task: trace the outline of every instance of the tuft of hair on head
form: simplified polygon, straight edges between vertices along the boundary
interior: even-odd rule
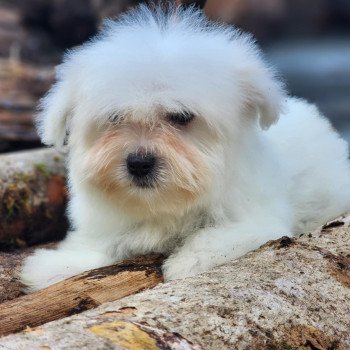
[[[46,96],[41,100],[39,112],[36,117],[36,123],[38,131],[43,143],[60,147],[67,141],[70,125],[81,99],[79,91],[86,82],[82,77],[85,68],[89,72],[89,65],[96,61],[97,55],[103,55],[105,45],[117,45],[115,40],[110,39],[122,37],[122,45],[127,45],[124,51],[122,46],[120,50],[124,52],[139,50],[138,41],[144,42],[144,38],[149,36],[151,40],[158,40],[163,43],[167,37],[171,38],[186,38],[186,50],[191,47],[190,43],[200,42],[209,47],[223,47],[222,53],[227,53],[226,57],[215,61],[220,72],[219,77],[223,80],[212,82],[213,90],[218,91],[216,87],[223,81],[223,85],[230,86],[237,83],[240,88],[240,101],[247,118],[253,117],[259,120],[260,126],[265,130],[277,120],[282,108],[284,97],[284,87],[272,69],[267,65],[262,57],[259,49],[249,35],[242,33],[232,26],[212,22],[207,19],[201,10],[192,6],[186,8],[169,3],[163,6],[147,6],[143,4],[123,14],[115,21],[107,21],[101,33],[80,48],[71,51],[65,58],[63,64],[58,67],[56,82]],[[227,91],[220,90],[220,94],[224,94],[228,106],[232,99]],[[83,58],[90,55],[94,56],[95,60],[83,60]],[[204,63],[199,75],[205,77]],[[131,45],[129,39],[135,38],[135,45]],[[212,56],[206,57],[206,64],[212,65],[208,60]],[[167,36],[168,32],[177,34]],[[225,67],[219,67],[222,61]],[[86,96],[85,90],[82,96]],[[231,104],[228,109],[233,108]]]

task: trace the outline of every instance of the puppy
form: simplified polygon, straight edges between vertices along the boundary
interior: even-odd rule
[[[166,281],[196,274],[241,256],[269,240],[310,231],[350,209],[350,171],[347,145],[315,107],[302,100],[288,97],[274,71],[267,65],[250,36],[228,26],[209,22],[198,10],[181,8],[155,9],[141,6],[116,20],[108,22],[105,29],[92,41],[69,53],[57,72],[57,81],[41,104],[41,111],[37,118],[38,130],[44,143],[58,147],[68,144],[68,178],[71,197],[68,209],[72,230],[56,250],[39,250],[25,261],[20,277],[29,291],[34,291],[86,270],[108,265],[131,256],[152,252],[163,253],[168,257],[162,267]]]

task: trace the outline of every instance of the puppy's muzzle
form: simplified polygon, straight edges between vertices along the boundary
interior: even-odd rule
[[[156,156],[152,154],[148,153],[133,153],[128,155],[126,162],[127,168],[129,173],[132,177],[133,182],[140,187],[151,187],[155,179]]]

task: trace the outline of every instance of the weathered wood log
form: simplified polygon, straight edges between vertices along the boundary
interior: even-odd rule
[[[14,251],[8,252],[0,252],[0,304],[6,301],[14,299],[25,294],[22,292],[23,286],[17,277],[19,271],[24,259],[28,256],[32,254],[35,249],[40,248],[53,248],[56,243],[48,243],[48,244],[27,248],[22,249],[18,249]]]
[[[53,66],[45,66],[39,67],[17,61],[16,59],[0,59],[0,76],[2,83],[0,87],[0,94],[3,100],[18,101],[28,107],[33,107],[33,104],[36,104],[37,99],[43,95],[47,91],[54,79],[54,71]],[[2,105],[3,109],[7,105]]]
[[[39,68],[12,60],[0,59],[0,118],[0,142],[10,142],[19,141],[39,144],[39,138],[34,128],[32,116],[38,99],[47,91],[53,80],[54,75],[52,67],[46,68]]]
[[[115,265],[104,267],[83,273],[79,275],[55,284],[43,290],[0,304],[0,335],[4,335],[25,329],[27,327],[32,327],[84,311],[89,309],[94,308],[103,303],[116,300],[121,298],[138,292],[144,289],[153,287],[162,281],[162,276],[160,268],[162,257],[154,255],[137,258],[124,261]]]
[[[52,149],[42,149],[40,150],[5,154],[0,156],[0,245],[4,245],[20,243],[32,244],[62,238],[67,230],[67,222],[64,215],[67,196],[65,185],[65,156]]]
[[[11,48],[18,42],[22,40],[24,35],[24,30],[20,26],[20,19],[18,11],[17,12],[13,6],[4,6],[3,2],[0,3],[0,56],[5,57],[10,57]]]
[[[0,138],[1,142],[26,142],[40,144],[38,136],[34,128],[33,121],[33,116],[34,104],[27,105],[20,102],[15,102],[8,100],[0,99]]]
[[[153,289],[106,304],[92,310],[0,339],[0,350],[52,348],[56,350],[65,349],[177,349],[219,349],[263,349],[344,350],[350,348],[350,239],[349,218],[331,223],[318,232],[296,239],[284,238],[269,243],[237,260],[195,277],[163,284]]]

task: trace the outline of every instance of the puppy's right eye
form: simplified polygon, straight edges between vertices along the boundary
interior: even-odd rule
[[[181,125],[181,126],[189,124],[195,117],[196,116],[192,113],[188,111],[182,111],[184,112],[174,113],[169,113],[167,116],[168,120],[172,123],[177,125]]]
[[[108,121],[111,123],[117,123],[119,121],[120,117],[118,113],[116,113],[112,115],[108,118]]]

